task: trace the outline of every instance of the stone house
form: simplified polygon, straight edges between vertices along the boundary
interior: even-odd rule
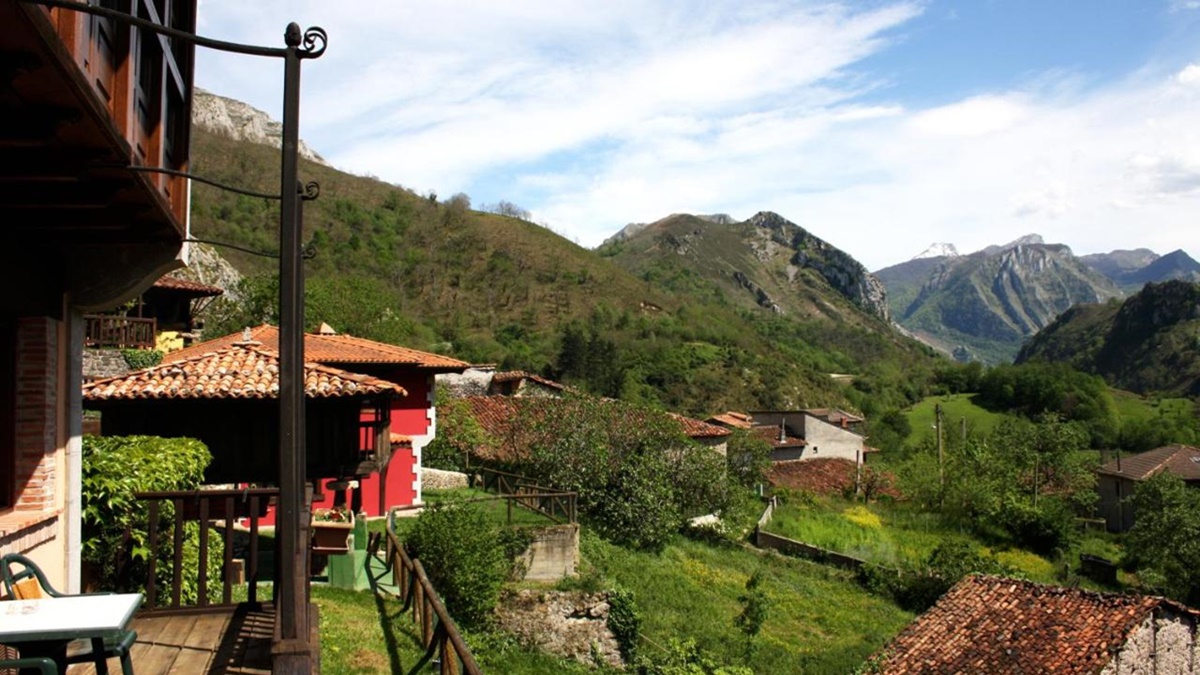
[[[840,458],[862,463],[867,453],[874,451],[865,444],[865,438],[861,433],[864,422],[863,418],[839,410],[822,408],[788,411],[753,411],[749,413],[752,431],[772,443],[772,461],[803,460],[817,458]]]
[[[1188,675],[1200,672],[1200,645],[1197,641],[1200,612],[1165,598],[1105,593],[1037,584],[1027,581],[979,575],[965,578],[948,591],[931,609],[919,616],[874,657],[868,671],[891,675],[1024,675],[1038,673],[1061,675],[1132,675],[1146,673]]]
[[[1163,471],[1173,473],[1191,486],[1200,486],[1200,448],[1176,444],[1161,447],[1142,453],[1109,461],[1097,469],[1097,488],[1099,495],[1099,515],[1105,519],[1107,529],[1112,532],[1123,532],[1131,528],[1135,521],[1135,509],[1129,499],[1135,491],[1137,484]]]

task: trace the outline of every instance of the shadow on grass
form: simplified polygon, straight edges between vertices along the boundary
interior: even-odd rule
[[[419,653],[424,651],[417,636],[407,631],[397,630],[398,622],[410,608],[390,590],[384,587],[390,572],[386,564],[382,565],[376,575],[376,570],[372,569],[372,561],[379,561],[373,552],[369,552],[365,561],[368,582],[373,593],[380,627],[384,640],[392,673],[404,673],[403,659],[401,658],[398,634],[402,635],[408,639],[414,649]],[[425,664],[419,660],[413,671]]]

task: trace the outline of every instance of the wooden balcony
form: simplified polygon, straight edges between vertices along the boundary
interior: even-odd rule
[[[153,349],[156,345],[157,319],[108,315],[84,315],[84,343],[86,347],[98,348],[139,349]]]
[[[66,260],[66,287],[79,307],[101,307],[105,301],[127,298],[170,266],[186,235],[188,196],[185,178],[131,170],[129,166],[186,171],[188,167],[193,47],[144,30],[69,9],[52,9],[19,0],[0,1],[0,224],[0,246],[23,254],[4,261],[19,268],[11,275],[48,288],[62,287],[61,271],[42,271],[46,257],[60,257]],[[90,0],[94,3],[173,28],[194,32],[196,0]]]

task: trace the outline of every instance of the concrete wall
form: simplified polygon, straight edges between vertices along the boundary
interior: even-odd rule
[[[819,419],[810,415],[803,415],[803,422],[804,426],[803,435],[807,443],[804,459],[823,458],[844,458],[858,463],[863,447],[863,438],[852,432]]]
[[[1102,675],[1192,675],[1200,672],[1200,656],[1198,652],[1196,619],[1192,616],[1178,613],[1168,607],[1161,607],[1148,616],[1133,630],[1117,655],[1102,671]]]
[[[576,573],[579,556],[579,524],[568,524],[540,528],[535,531],[534,538],[521,560],[525,568],[523,580],[555,581]]]
[[[1098,508],[1100,517],[1104,518],[1106,522],[1106,528],[1111,532],[1124,532],[1132,527],[1135,519],[1134,506],[1127,500],[1134,492],[1137,483],[1129,479],[1102,474],[1098,476],[1097,489],[1099,496]]]

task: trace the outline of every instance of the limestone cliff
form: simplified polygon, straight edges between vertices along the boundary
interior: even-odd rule
[[[217,95],[197,88],[193,100],[193,124],[236,140],[243,140],[279,148],[282,143],[282,123],[271,118],[267,113],[240,101]],[[301,157],[320,164],[329,165],[324,159],[301,140],[299,144],[299,153]]]

